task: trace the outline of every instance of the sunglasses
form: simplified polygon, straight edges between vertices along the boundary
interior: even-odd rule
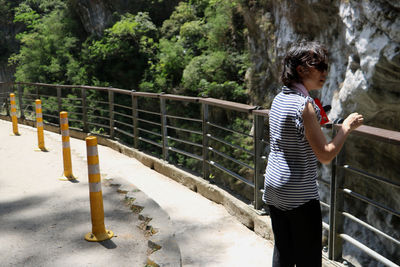
[[[313,67],[319,71],[324,72],[322,71],[327,71],[328,69],[328,64],[324,62],[318,62],[320,63],[315,63],[309,64]]]

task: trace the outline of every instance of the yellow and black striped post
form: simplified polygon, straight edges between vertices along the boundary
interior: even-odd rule
[[[64,111],[60,112],[60,126],[61,130],[62,142],[63,161],[64,173],[63,171],[64,177],[62,178],[66,178],[69,180],[73,180],[77,179],[73,176],[72,169],[71,153],[70,144],[69,129],[68,120],[68,113]]]
[[[43,151],[47,151],[47,148],[46,150],[44,140],[43,123],[42,108],[40,99],[36,99],[38,100],[35,100],[36,112],[36,124],[38,140],[38,148]]]
[[[102,193],[101,184],[101,178],[100,173],[98,152],[97,143],[97,138],[93,136],[86,137],[87,156],[88,170],[89,182],[90,200],[90,204],[92,227],[92,232],[85,235],[85,239],[88,241],[98,242],[109,239],[113,237],[113,232],[105,229],[104,220],[104,213]]]
[[[16,106],[15,95],[14,93],[10,93],[10,99],[11,111],[10,113],[12,122],[13,132],[14,135],[20,135],[18,131],[18,124],[17,113]]]

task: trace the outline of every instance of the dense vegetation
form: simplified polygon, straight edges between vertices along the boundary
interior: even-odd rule
[[[196,0],[179,2],[168,19],[161,21],[160,17],[151,17],[149,11],[156,16],[161,13],[144,9],[137,13],[113,14],[113,21],[100,37],[85,32],[71,2],[60,0],[47,0],[3,1],[1,14],[8,14],[3,18],[11,18],[24,29],[17,37],[20,43],[20,49],[9,58],[9,62],[16,67],[15,77],[17,81],[110,86],[145,91],[174,93],[193,96],[207,95],[213,97],[241,102],[246,102],[244,74],[249,64],[242,19],[236,10],[236,1],[222,0]]]
[[[249,100],[246,91],[245,74],[250,65],[243,19],[237,8],[238,1],[224,0],[198,0],[178,1],[174,0],[142,1],[140,11],[122,13],[114,12],[107,28],[100,34],[95,34],[85,31],[73,0],[28,0],[10,1],[0,0],[1,7],[0,12],[17,30],[18,47],[3,53],[9,55],[8,62],[16,68],[15,81],[57,84],[78,84],[115,87],[150,92],[161,92],[192,96],[205,96],[245,103]],[[98,92],[88,92],[88,119],[94,123],[89,130],[107,134],[107,129],[99,125],[108,125],[108,95]],[[210,119],[227,127],[242,132],[250,132],[251,125],[246,114],[228,112],[215,108]],[[68,92],[63,104],[70,113],[71,125],[82,129],[83,123],[78,114],[83,112],[79,107],[80,90],[73,89]],[[46,113],[52,116],[44,118],[48,122],[57,123],[58,105],[54,90],[41,88],[43,94],[47,96],[43,104]],[[200,161],[178,153],[170,152],[168,161],[200,173],[202,165]],[[214,129],[213,135],[233,144],[251,150],[252,138],[244,137]],[[168,114],[197,118],[201,118],[199,105],[169,105]],[[214,141],[209,145],[252,166],[251,156]],[[251,180],[253,175],[249,169],[215,155],[215,161]],[[246,186],[231,178],[223,179],[224,174],[215,168],[210,175],[229,187],[234,187],[240,191]],[[168,135],[175,138],[201,144],[202,137],[169,129]],[[201,156],[202,149],[170,140],[169,145]],[[201,132],[201,125],[170,119],[168,124]],[[115,115],[124,125],[117,125],[121,130],[132,132],[129,126],[132,122],[128,116]],[[139,148],[160,156],[161,152],[159,148],[142,142]],[[142,109],[158,108],[158,104],[142,99],[140,103]],[[159,127],[140,122],[140,127],[148,131],[160,133]],[[131,106],[130,98],[116,96],[115,102],[121,105]],[[167,16],[160,8],[165,4],[175,5]],[[118,135],[120,140],[132,146],[132,137]],[[157,135],[145,134],[146,138],[155,142],[159,142]],[[24,87],[25,93],[35,94],[35,88]],[[129,115],[129,111],[119,108],[118,113]],[[148,120],[152,120],[151,115],[142,115]],[[10,46],[0,44],[0,49]],[[252,190],[247,188],[250,195]]]

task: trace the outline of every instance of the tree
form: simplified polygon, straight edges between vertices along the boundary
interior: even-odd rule
[[[65,10],[60,7],[64,6],[60,2],[57,8],[44,15],[40,15],[27,4],[23,3],[17,7],[14,21],[25,24],[27,31],[18,34],[16,38],[20,41],[21,46],[19,52],[11,56],[9,60],[10,63],[16,65],[16,71],[15,75],[16,81],[55,83],[73,83],[80,71],[79,64],[76,58],[76,48],[78,39],[72,35],[68,27],[73,22],[67,16]]]
[[[84,45],[82,60],[87,70],[88,75],[92,82],[97,80],[104,85],[111,84],[118,87],[125,88],[136,88],[151,60],[154,56],[156,45],[154,40],[157,36],[157,27],[152,23],[148,14],[139,12],[137,15],[127,14],[122,16],[121,19],[110,28],[106,30],[104,36],[98,40],[88,40]]]

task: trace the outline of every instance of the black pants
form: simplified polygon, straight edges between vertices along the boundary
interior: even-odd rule
[[[319,200],[312,200],[296,208],[288,211],[283,211],[273,206],[269,206],[275,241],[273,260],[273,267],[292,267],[296,265],[296,267],[320,267],[322,263],[322,220]]]

